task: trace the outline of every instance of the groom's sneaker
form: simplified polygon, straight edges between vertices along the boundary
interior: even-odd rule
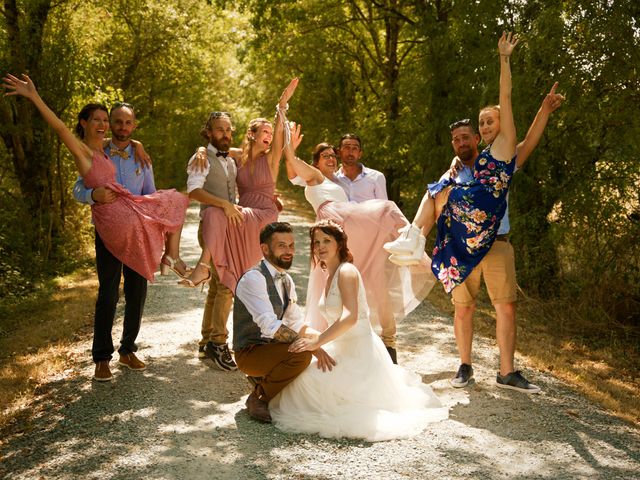
[[[267,403],[259,399],[254,389],[247,399],[245,404],[247,408],[249,415],[253,418],[266,423],[271,423],[272,420],[269,412]]]
[[[471,365],[467,364],[461,364],[455,377],[450,380],[450,384],[455,388],[462,388],[468,385],[469,382],[473,376],[473,369]]]
[[[537,385],[532,384],[523,376],[519,370],[503,376],[498,372],[496,380],[496,386],[500,388],[510,389],[529,394],[540,393],[541,389]]]
[[[395,348],[387,346],[385,346],[388,353],[391,358],[391,359],[394,364],[397,364],[397,353]]]
[[[205,353],[208,358],[210,358],[217,367],[222,370],[229,371],[237,370],[237,366],[232,357],[227,344],[226,343],[219,345],[209,342],[208,342],[205,349]]]

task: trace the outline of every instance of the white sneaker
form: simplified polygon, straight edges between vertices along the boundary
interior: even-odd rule
[[[410,254],[416,250],[419,238],[421,235],[421,230],[415,225],[411,224],[408,229],[395,240],[384,244],[383,247],[388,253],[395,254]]]
[[[422,235],[420,235],[417,241],[417,245],[413,251],[409,254],[392,254],[389,258],[390,261],[395,264],[401,266],[405,266],[416,265],[420,263],[422,259],[425,252],[426,238]]]

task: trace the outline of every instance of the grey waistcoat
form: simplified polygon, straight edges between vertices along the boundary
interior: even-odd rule
[[[228,162],[228,176],[225,172],[219,160],[213,152],[207,149],[208,160],[210,165],[210,169],[203,186],[204,190],[217,197],[228,201],[235,204],[236,202],[236,168],[235,163],[231,158]],[[211,206],[206,204],[201,204],[200,207],[201,212],[206,208]]]
[[[262,337],[260,329],[245,306],[237,296],[234,298],[233,317],[233,350],[238,351],[253,345],[265,344],[274,342],[274,340]],[[278,319],[282,319],[284,313],[283,304],[272,277],[263,260],[258,264],[247,271],[255,270],[259,271],[266,279],[269,300]]]

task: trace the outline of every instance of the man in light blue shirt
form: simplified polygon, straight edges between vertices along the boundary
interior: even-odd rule
[[[96,263],[99,283],[99,288],[95,311],[92,356],[96,366],[94,379],[98,381],[108,381],[113,379],[109,366],[114,350],[112,338],[112,328],[119,296],[120,279],[124,274],[125,309],[123,331],[119,349],[119,365],[135,370],[144,370],[147,366],[134,355],[137,350],[135,341],[139,332],[147,291],[147,280],[139,274],[125,265],[108,251],[96,230],[95,235]],[[156,191],[151,165],[139,165],[134,158],[134,149],[131,143],[131,136],[136,127],[134,110],[131,104],[116,102],[110,112],[110,126],[113,136],[109,146],[104,149],[116,169],[116,181],[136,195],[152,194]],[[98,203],[112,203],[116,198],[116,194],[107,187],[99,187],[95,189],[87,189],[80,176],[74,185],[73,194],[77,201],[91,205]]]
[[[335,175],[336,179],[347,195],[349,200],[357,203],[373,199],[379,199],[388,200],[385,175],[378,171],[367,167],[360,162],[362,152],[361,139],[356,135],[352,133],[346,133],[340,140],[337,151],[340,157],[341,165]]]

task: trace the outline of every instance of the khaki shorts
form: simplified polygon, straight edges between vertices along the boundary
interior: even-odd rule
[[[467,306],[474,305],[479,292],[482,276],[486,285],[488,294],[491,300],[492,304],[511,303],[515,302],[517,298],[517,289],[515,267],[515,260],[513,246],[507,241],[496,240],[487,254],[468,276],[463,283],[452,290],[452,303]]]

